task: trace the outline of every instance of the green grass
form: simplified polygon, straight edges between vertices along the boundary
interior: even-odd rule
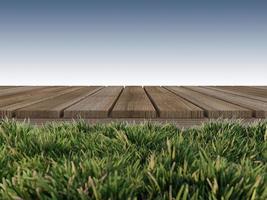
[[[200,128],[181,130],[171,125],[155,125],[148,123],[141,125],[129,125],[125,123],[117,124],[95,125],[90,126],[83,122],[67,123],[51,123],[39,128],[25,123],[5,120],[0,123],[0,199],[197,199],[267,199],[267,122],[263,122],[246,126],[239,123],[223,122],[216,122],[204,124]]]

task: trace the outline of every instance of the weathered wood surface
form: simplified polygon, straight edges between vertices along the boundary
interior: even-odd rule
[[[236,118],[248,119],[263,118],[267,118],[267,86],[186,86],[179,87],[175,86],[162,87],[156,86],[145,86],[144,88],[139,86],[129,86],[124,88],[123,86],[110,86],[106,87],[100,86],[6,86],[0,86],[0,119],[4,117],[22,119],[26,118],[35,119],[70,119],[74,118],[101,119],[109,119],[113,120],[120,119],[141,119],[149,120],[154,119],[165,120],[175,120],[186,119],[190,120],[208,118],[225,118],[229,119]]]
[[[148,95],[159,113],[159,117],[162,118],[203,118],[204,116],[204,111],[200,108],[196,106],[188,101],[176,95],[164,88],[155,86],[147,86],[149,87],[145,87],[145,89]]]
[[[108,117],[111,110],[115,104],[123,88],[122,86],[109,86],[111,87],[106,87],[104,88],[92,95],[87,97],[81,101],[68,108],[64,111],[64,117],[67,118],[80,118],[78,117],[85,118],[106,118]]]
[[[24,107],[44,101],[69,92],[73,91],[78,89],[78,87],[48,87],[46,88],[41,88],[37,90],[32,91],[32,90],[24,92],[24,93],[13,94],[13,96],[3,97],[0,98],[0,117],[11,117],[15,115],[15,111]]]
[[[215,89],[212,88],[192,86],[189,86],[185,88],[187,88],[207,95],[212,96],[225,101],[244,107],[248,109],[253,110],[253,117],[259,118],[263,118],[267,117],[267,103],[257,100],[248,98],[241,96],[225,92],[219,91]]]
[[[42,101],[38,103],[27,106],[18,110],[16,110],[16,116],[19,118],[28,118],[26,117],[35,118],[58,118],[62,117],[63,111],[65,109],[70,106],[74,104],[100,89],[102,88],[97,86],[92,86],[90,87],[82,87],[70,92]]]
[[[28,86],[26,87],[14,87],[8,88],[1,90],[0,91],[0,98],[4,97],[15,96],[13,95],[23,94],[24,92],[38,90],[46,87],[44,86]]]
[[[267,102],[267,91],[264,89],[248,87],[240,86],[220,86],[218,87],[211,87],[211,88],[224,92],[226,92],[249,98],[258,100],[262,101]],[[207,88],[209,88],[208,86]]]
[[[252,116],[252,111],[250,110],[222,100],[197,92],[181,87],[165,87],[176,94],[181,97],[191,102],[204,110],[205,116],[209,118],[251,118]]]
[[[125,118],[129,117],[138,118],[155,118],[156,116],[156,111],[153,106],[151,102],[147,96],[143,88],[138,86],[129,86],[131,87],[126,87],[122,92],[113,109],[111,112],[111,116],[114,118]]]

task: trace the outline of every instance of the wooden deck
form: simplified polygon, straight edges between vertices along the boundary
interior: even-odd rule
[[[143,87],[137,86],[129,86],[125,87],[121,86],[57,86],[19,86],[15,87],[9,86],[0,86],[0,117],[23,119],[28,118],[32,120],[50,119],[51,120],[67,120],[80,118],[91,119],[101,119],[109,121],[113,119],[136,119],[163,120],[167,119],[174,120],[204,121],[210,119],[224,118],[229,119],[263,119],[267,117],[267,86],[187,86],[161,86],[147,86]]]

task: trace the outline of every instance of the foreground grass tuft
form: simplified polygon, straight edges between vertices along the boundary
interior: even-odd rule
[[[171,125],[155,125],[148,123],[140,125],[130,125],[125,123],[90,126],[82,121],[71,123],[51,123],[41,127],[32,126],[26,123],[4,120],[0,125],[0,199],[171,199],[225,199],[267,199],[267,122],[261,122],[247,126],[238,123],[224,122],[207,123],[198,128],[181,130]]]

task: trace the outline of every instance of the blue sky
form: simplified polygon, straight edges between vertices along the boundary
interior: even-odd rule
[[[230,0],[221,1],[193,0],[182,1],[162,0],[131,0],[117,1],[97,0],[93,1],[69,0],[24,1],[14,0],[2,0],[0,4],[0,65],[1,75],[0,84],[12,84],[79,85],[90,85],[94,84],[115,85],[119,84],[128,85],[179,85],[192,84],[196,85],[205,84],[245,84],[249,85],[260,84],[266,85],[267,63],[267,2],[263,0],[252,0],[248,1]]]

